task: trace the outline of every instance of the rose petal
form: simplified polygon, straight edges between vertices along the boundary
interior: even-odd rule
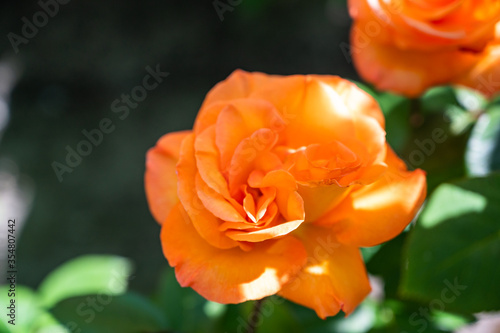
[[[284,127],[284,123],[279,114],[269,102],[261,100],[247,99],[238,99],[230,102],[227,107],[222,110],[217,118],[216,127],[216,137],[215,141],[221,157],[221,170],[226,170],[239,143],[260,129],[266,128],[274,132]]]
[[[195,184],[196,182],[196,189],[198,196],[207,210],[223,221],[238,222],[244,222],[246,221],[244,217],[246,215],[241,205],[233,200],[227,201],[223,196],[216,192],[205,183],[199,174],[197,174]]]
[[[335,140],[341,141],[345,138],[350,137],[355,131],[352,120],[353,115],[346,105],[343,98],[335,87],[314,76],[306,76],[304,84],[304,97],[294,120],[286,128],[285,133],[287,140],[287,145],[292,148],[297,148],[313,144],[326,143]],[[340,78],[332,77],[332,81],[341,81]]]
[[[232,157],[231,164],[229,169],[228,178],[229,187],[233,196],[235,196],[241,190],[241,186],[245,184],[252,170],[255,170],[255,163],[263,153],[269,152],[272,147],[274,147],[279,138],[277,134],[271,130],[266,128],[262,128],[254,132],[251,136],[246,138],[239,143]]]
[[[305,220],[309,222],[314,222],[344,199],[349,194],[353,187],[341,187],[335,184],[329,185],[300,185],[298,192],[303,199],[305,212]]]
[[[477,90],[490,97],[500,91],[500,41],[498,40],[485,47],[487,48],[481,53],[480,59],[474,67],[465,75],[454,82],[460,84],[461,84]],[[500,30],[500,23],[499,25],[499,32]]]
[[[323,318],[337,314],[340,309],[349,315],[370,292],[370,287],[364,264],[358,248],[346,245],[339,244],[328,229],[307,225],[303,225],[299,234],[308,254],[308,262],[294,280],[284,286],[279,295],[299,304],[306,306],[315,310],[319,317]]]
[[[278,206],[280,213],[286,221],[301,221],[301,222],[305,220],[305,215],[304,202],[300,194],[296,191],[290,191],[278,188],[276,196],[276,202]]]
[[[146,195],[151,212],[158,223],[161,225],[168,215],[173,206],[178,202],[177,189],[177,176],[175,171],[175,167],[178,160],[181,143],[184,138],[192,132],[190,131],[182,131],[167,134],[158,140],[156,146],[148,151],[146,158],[145,187]]]
[[[403,50],[390,45],[379,44],[377,40],[361,35],[362,27],[356,22],[351,32],[351,53],[358,72],[365,80],[373,84],[380,90],[388,90],[413,97],[419,96],[424,91],[431,86],[449,83],[454,79],[460,77],[472,67],[479,57],[475,53],[455,50],[429,51]]]
[[[228,77],[224,80],[220,82],[213,88],[210,91],[207,95],[202,106],[202,110],[206,106],[210,105],[215,102],[225,101],[249,97],[252,92],[275,81],[275,78],[279,78],[279,76],[269,75],[257,72],[253,73],[249,73],[243,70],[237,69]]]
[[[249,177],[248,180],[250,186],[256,188],[274,187],[279,188],[284,190],[293,191],[297,189],[297,185],[296,181],[292,175],[288,171],[284,170],[274,170],[269,172],[265,174],[258,172],[260,170],[255,170],[255,172],[252,172]]]
[[[194,144],[194,135],[192,134],[186,137],[182,143],[179,161],[177,165],[178,181],[178,192],[179,198],[183,206],[190,218],[197,232],[211,245],[220,248],[226,249],[238,246],[238,243],[224,235],[224,233],[219,230],[220,220],[204,207],[197,194],[195,180],[197,175],[197,171],[195,159]]]
[[[255,244],[251,251],[245,252],[238,248],[223,250],[211,246],[200,237],[190,222],[181,205],[177,205],[172,211],[162,227],[161,238],[164,253],[171,266],[175,266],[177,280],[184,287],[190,286],[206,299],[220,303],[238,303],[250,300],[260,299],[278,292],[284,284],[294,277],[306,261],[306,253],[301,243],[293,237],[289,236],[279,240]]]
[[[215,124],[217,118],[219,113],[227,104],[227,102],[237,99],[241,99],[249,97],[254,91],[270,84],[281,78],[280,76],[267,75],[262,73],[250,73],[237,69],[226,79],[218,83],[207,95],[201,107],[194,126],[194,133],[199,134],[209,126]]]
[[[406,171],[406,167],[390,148],[388,148],[386,162],[390,168],[385,175],[371,185],[363,186],[352,192],[337,206],[316,222],[316,225],[331,226],[339,242],[360,247],[367,247],[376,245],[394,238],[410,223],[424,201],[426,193],[426,183],[425,174],[422,170]]]
[[[220,162],[220,156],[215,143],[215,132],[216,128],[213,124],[200,134],[196,136],[194,145],[195,149],[196,164],[200,175],[204,182],[214,190],[230,201],[232,198],[229,193],[227,181],[221,173]]]
[[[413,1],[349,0],[349,11],[355,22],[360,24],[358,34],[362,34],[365,42],[369,39],[376,39],[381,45],[393,45],[402,50],[433,52],[441,50],[464,49],[479,51],[493,38],[493,26],[500,18],[500,6],[497,2],[485,1],[468,2],[460,1],[431,1]]]
[[[227,236],[233,239],[238,241],[257,242],[261,242],[265,240],[271,239],[283,236],[288,234],[299,227],[302,224],[303,220],[296,220],[294,221],[283,222],[273,226],[268,226],[262,229],[254,231],[242,230],[228,230],[226,233]]]

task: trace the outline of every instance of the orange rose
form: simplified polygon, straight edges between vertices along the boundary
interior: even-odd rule
[[[238,70],[210,91],[199,112],[193,130],[167,134],[148,152],[145,179],[147,197],[152,214],[162,226],[161,239],[164,253],[182,286],[189,286],[209,300],[221,303],[237,303],[277,294],[313,309],[323,318],[341,311],[351,313],[371,290],[358,247],[375,245],[396,237],[412,219],[424,200],[426,187],[424,171],[408,172],[404,164],[386,144],[383,116],[375,100],[351,83],[335,76],[270,76],[259,73],[248,73]]]
[[[351,52],[357,70],[365,80],[372,83],[380,90],[388,90],[410,96],[418,96],[429,87],[446,84],[460,84],[476,89],[490,96],[500,90],[500,1],[488,0],[349,0],[349,9],[354,22],[351,32]]]

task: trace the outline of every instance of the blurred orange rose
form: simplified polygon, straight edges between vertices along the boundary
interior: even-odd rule
[[[189,286],[209,300],[221,303],[238,303],[275,294],[314,309],[322,318],[336,314],[341,309],[346,313],[351,313],[370,291],[370,287],[359,247],[376,245],[395,237],[413,218],[425,198],[426,184],[424,172],[420,170],[410,172],[385,142],[384,118],[375,100],[351,83],[336,76],[270,76],[259,73],[247,73],[239,70],[210,90],[199,112],[193,130],[167,134],[148,152],[145,179],[146,193],[152,214],[162,226],[161,239],[164,253],[182,286]]]
[[[354,22],[351,32],[351,53],[356,67],[361,76],[381,90],[387,90],[413,97],[420,95],[429,87],[446,84],[460,84],[476,89],[489,96],[493,95],[500,90],[500,1],[490,0],[349,0],[349,10]]]

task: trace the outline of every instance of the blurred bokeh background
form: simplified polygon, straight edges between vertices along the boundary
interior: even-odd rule
[[[275,74],[333,74],[359,81],[347,54],[350,21],[345,0],[261,0],[221,1],[227,7],[218,12],[213,1],[124,1],[112,3],[93,0],[61,0],[46,21],[38,13],[44,10],[39,2],[3,2],[1,6],[0,73],[0,152],[1,218],[17,218],[17,247],[18,283],[35,289],[49,273],[68,260],[86,254],[109,254],[129,258],[134,267],[129,289],[143,295],[152,296],[168,315],[174,329],[205,332],[210,321],[214,331],[233,331],[242,324],[236,320],[239,313],[248,313],[250,305],[219,307],[206,303],[190,290],[180,290],[162,254],[159,238],[160,228],[150,214],[145,198],[143,180],[146,151],[166,132],[191,128],[198,109],[209,89],[238,68]],[[406,161],[416,148],[414,138],[427,138],[436,127],[463,134],[468,129],[468,120],[458,111],[459,124],[449,130],[450,117],[443,117],[442,104],[427,104],[428,117],[414,111],[410,100],[383,93],[379,99],[386,114],[389,142]],[[455,136],[449,131],[450,139],[436,147],[436,153],[415,165],[430,172],[429,185],[430,191],[440,182],[465,175],[463,152],[468,135]],[[276,306],[277,321],[266,321],[278,333],[286,325],[309,332],[318,331],[356,332],[356,328],[341,328],[337,317],[323,322],[311,311],[286,302],[286,306]],[[111,133],[103,135],[102,141],[69,172],[63,172],[60,180],[54,170],[54,162],[66,164],[67,147],[74,149],[86,138],[82,132],[97,129],[104,118],[109,118],[115,128]],[[148,67],[170,73],[124,116],[113,111],[112,103],[142,84]],[[356,322],[370,321],[357,330],[364,333],[375,320],[368,315]],[[405,235],[392,243],[398,255]],[[34,31],[25,25],[39,19],[40,26]],[[225,318],[223,324],[215,324],[213,318]],[[407,323],[409,316],[403,315],[402,320]]]

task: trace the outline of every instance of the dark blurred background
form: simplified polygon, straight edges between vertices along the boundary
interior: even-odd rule
[[[0,11],[2,22],[0,45],[0,60],[18,76],[10,97],[10,119],[0,143],[0,157],[24,190],[25,202],[32,205],[22,231],[18,230],[18,257],[19,283],[34,287],[56,266],[79,255],[93,253],[118,254],[132,259],[136,266],[132,288],[147,293],[154,287],[160,271],[168,265],[162,254],[159,239],[160,228],[149,213],[143,189],[145,153],[166,132],[191,128],[197,111],[209,89],[238,68],[275,74],[333,74],[356,79],[353,67],[346,59],[340,44],[348,41],[350,21],[344,0],[244,0],[232,7],[227,0],[218,1],[230,7],[220,17],[212,1],[130,1],[112,2],[71,0],[65,4],[60,4],[56,14],[39,27],[35,36],[15,42],[19,52],[15,53],[11,41],[14,33],[23,39],[24,16],[30,23],[42,8],[38,2],[3,2]],[[102,142],[70,172],[64,173],[60,182],[53,169],[53,161],[65,164],[68,144],[73,150],[85,138],[81,131],[96,129],[103,118],[109,118],[116,127],[112,133],[104,135]],[[148,65],[153,69],[158,65],[161,71],[170,73],[156,89],[149,91],[147,97],[123,120],[111,108],[112,102],[142,83]],[[15,215],[7,205],[5,214]]]

